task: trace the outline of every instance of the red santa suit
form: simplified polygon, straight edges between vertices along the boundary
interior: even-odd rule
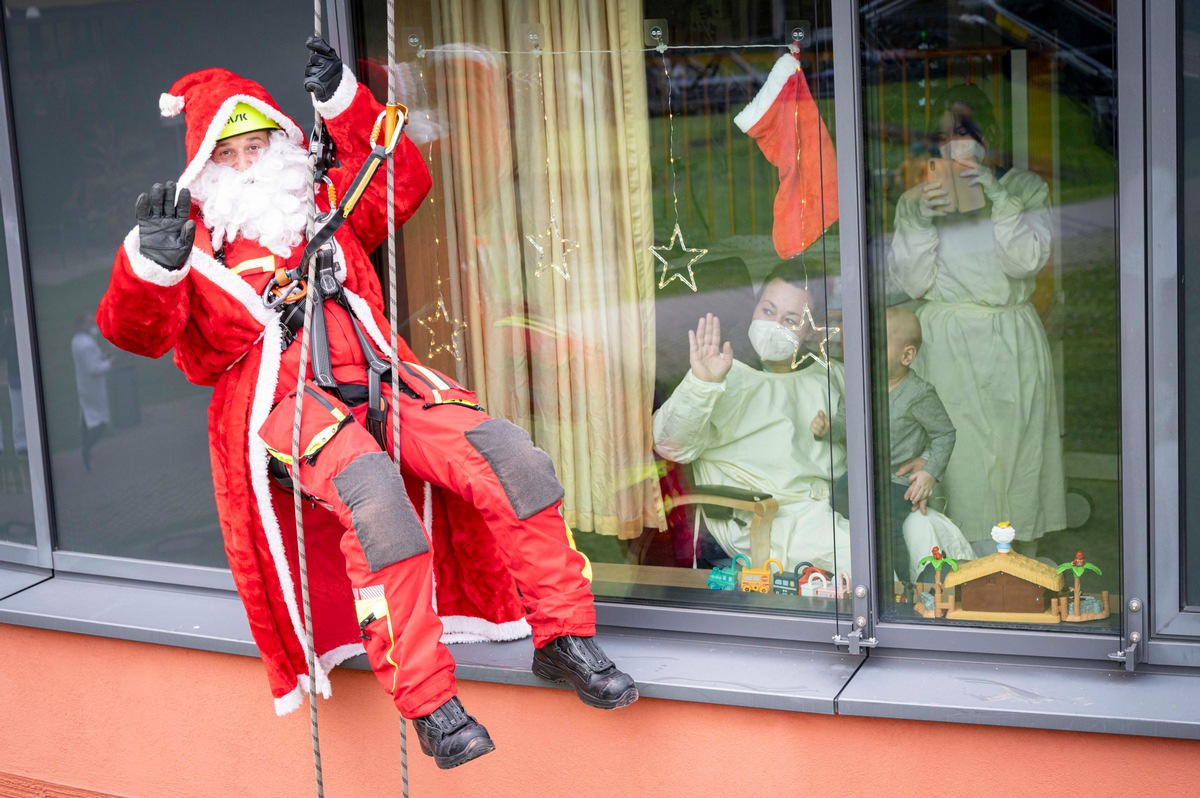
[[[763,86],[749,104],[734,119],[735,125],[755,139],[764,156],[778,168],[780,183],[774,202],[773,242],[780,258],[789,259],[804,251],[838,218],[837,169],[833,144],[809,88],[797,56],[788,53],[777,60]]]
[[[328,696],[328,670],[364,649],[380,681],[406,717],[423,717],[454,695],[453,661],[442,642],[517,639],[533,632],[537,647],[560,635],[593,635],[595,621],[586,559],[574,549],[560,513],[561,491],[547,459],[516,426],[482,413],[468,390],[418,363],[410,349],[388,331],[379,281],[367,256],[386,236],[386,186],[381,169],[335,236],[335,260],[348,307],[326,302],[334,378],[349,385],[366,385],[365,359],[349,310],[375,353],[388,357],[393,339],[401,365],[402,395],[384,397],[400,404],[403,477],[379,464],[388,457],[360,423],[366,407],[350,408],[308,383],[303,394],[306,429],[332,412],[345,416],[314,458],[301,460],[301,483],[321,504],[304,503],[306,557],[317,660],[316,674],[308,673],[303,634],[292,496],[269,481],[267,441],[287,417],[287,441],[273,440],[272,450],[288,452],[300,342],[284,347],[285,331],[276,312],[265,307],[260,292],[275,266],[295,264],[303,244],[286,259],[240,237],[215,250],[197,204],[191,207],[198,231],[185,267],[173,272],[142,256],[136,226],[120,248],[96,318],[105,337],[124,350],[156,358],[174,348],[174,361],[192,383],[214,387],[209,410],[209,437],[216,502],[228,558],[280,715],[300,706],[303,692],[316,689]],[[248,104],[276,123],[291,141],[303,147],[306,137],[259,85],[221,69],[187,74],[159,102],[165,116],[187,112],[187,166],[178,183],[184,188],[199,175],[236,104]],[[328,172],[340,198],[371,150],[370,133],[382,108],[347,69],[335,94],[317,105],[342,163]],[[395,151],[395,218],[402,223],[418,208],[432,181],[415,146],[403,137]]]

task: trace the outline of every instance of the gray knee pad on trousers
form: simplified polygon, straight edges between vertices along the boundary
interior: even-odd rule
[[[403,481],[392,459],[384,452],[369,452],[355,459],[332,480],[339,497],[350,510],[355,532],[371,570],[376,571],[430,550],[423,527],[407,495]]]
[[[552,461],[546,453],[534,446],[527,431],[508,421],[501,419],[488,419],[465,433],[465,437],[489,464],[501,485],[518,519],[524,520],[553,505],[564,497],[565,492],[555,473]]]

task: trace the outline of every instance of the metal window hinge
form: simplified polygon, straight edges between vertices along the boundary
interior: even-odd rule
[[[1142,633],[1136,628],[1140,626],[1141,614],[1146,605],[1139,597],[1133,597],[1128,600],[1126,607],[1128,611],[1126,618],[1126,628],[1136,627],[1126,635],[1129,645],[1125,648],[1113,653],[1108,654],[1109,658],[1123,663],[1127,671],[1134,672],[1137,663],[1136,650],[1142,638]]]
[[[836,635],[832,638],[835,646],[844,646],[848,647],[848,653],[858,655],[863,653],[862,649],[877,647],[878,641],[874,637],[863,639],[861,629],[855,629],[845,636]]]
[[[1107,654],[1109,658],[1123,663],[1127,671],[1134,672],[1137,663],[1136,652],[1138,645],[1139,634],[1135,632],[1130,635],[1131,642],[1129,646],[1119,651]]]

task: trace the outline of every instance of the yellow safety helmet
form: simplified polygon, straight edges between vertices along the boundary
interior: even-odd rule
[[[245,103],[238,103],[234,108],[218,137],[219,140],[250,132],[268,129],[279,129],[280,126],[254,107]]]

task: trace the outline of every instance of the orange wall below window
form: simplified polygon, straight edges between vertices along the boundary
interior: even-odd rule
[[[1200,760],[1200,742],[950,724],[810,715],[648,699],[612,714],[588,709],[565,691],[468,682],[460,687],[465,706],[487,725],[498,746],[496,752],[456,770],[439,772],[410,736],[410,797],[449,796],[600,798],[785,794],[857,798],[942,795],[1013,796],[1072,794],[1088,796],[1179,796],[1195,794],[1196,762]],[[315,794],[307,708],[277,719],[258,659],[0,625],[0,795],[104,795],[153,798],[295,797]],[[330,798],[375,798],[400,795],[399,727],[389,701],[370,673],[338,670],[333,677],[334,699],[318,704],[326,794]],[[26,779],[62,786],[56,791],[20,792],[16,786]]]

